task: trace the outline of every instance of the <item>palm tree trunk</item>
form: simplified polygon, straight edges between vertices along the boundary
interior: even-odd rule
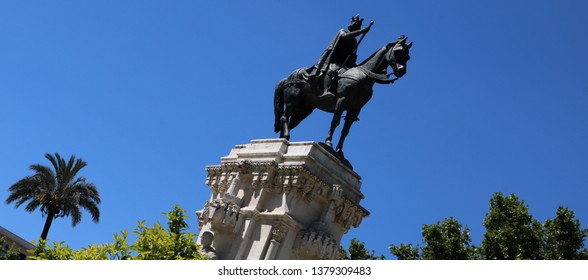
[[[44,240],[46,240],[48,234],[49,228],[50,228],[55,215],[51,213],[50,212],[47,216],[43,230],[40,238]]]

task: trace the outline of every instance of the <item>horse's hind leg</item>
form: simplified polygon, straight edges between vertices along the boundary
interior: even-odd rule
[[[282,125],[280,132],[280,138],[284,138],[288,140],[289,140],[289,133],[286,118],[285,116],[284,116],[280,118],[280,121]]]
[[[284,138],[288,141],[290,139],[289,126],[288,124],[291,113],[291,105],[287,103],[286,104],[285,109],[282,115],[279,120],[281,125],[280,136],[280,138]]]

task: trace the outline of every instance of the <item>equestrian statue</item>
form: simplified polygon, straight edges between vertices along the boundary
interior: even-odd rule
[[[280,134],[280,138],[289,139],[291,130],[299,124],[317,108],[334,114],[325,142],[328,146],[332,147],[332,138],[334,131],[340,123],[343,112],[346,112],[345,121],[340,138],[335,150],[338,154],[342,155],[343,144],[353,122],[357,120],[361,109],[372,97],[374,83],[391,84],[406,73],[407,63],[412,42],[407,44],[407,37],[401,35],[395,42],[389,43],[374,53],[363,62],[356,64],[357,48],[373,24],[373,22],[366,28],[360,28],[364,19],[354,16],[347,30],[340,30],[316,63],[310,68],[304,67],[296,70],[277,84],[274,96],[275,132]],[[392,68],[392,73],[387,73],[388,66]],[[389,79],[393,73],[395,78]],[[355,39],[360,36],[359,40]]]

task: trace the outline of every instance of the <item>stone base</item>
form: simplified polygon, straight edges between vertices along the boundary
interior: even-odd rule
[[[370,213],[358,204],[364,195],[360,192],[361,178],[352,169],[324,147],[315,142],[290,142],[284,139],[268,139],[266,140],[254,140],[245,145],[238,145],[226,156],[221,158],[221,164],[205,167],[208,173],[206,184],[211,188],[212,196],[206,203],[203,210],[197,212],[200,232],[211,231],[214,235],[213,246],[219,259],[334,259],[338,258],[340,239],[352,226],[358,227],[362,220]]]

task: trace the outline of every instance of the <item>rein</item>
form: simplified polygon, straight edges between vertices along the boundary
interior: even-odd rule
[[[395,82],[398,78],[388,79],[392,74],[393,73],[385,74],[378,74],[366,69],[362,66],[359,66],[358,69],[369,77],[373,79],[378,83],[383,84],[390,84]]]

